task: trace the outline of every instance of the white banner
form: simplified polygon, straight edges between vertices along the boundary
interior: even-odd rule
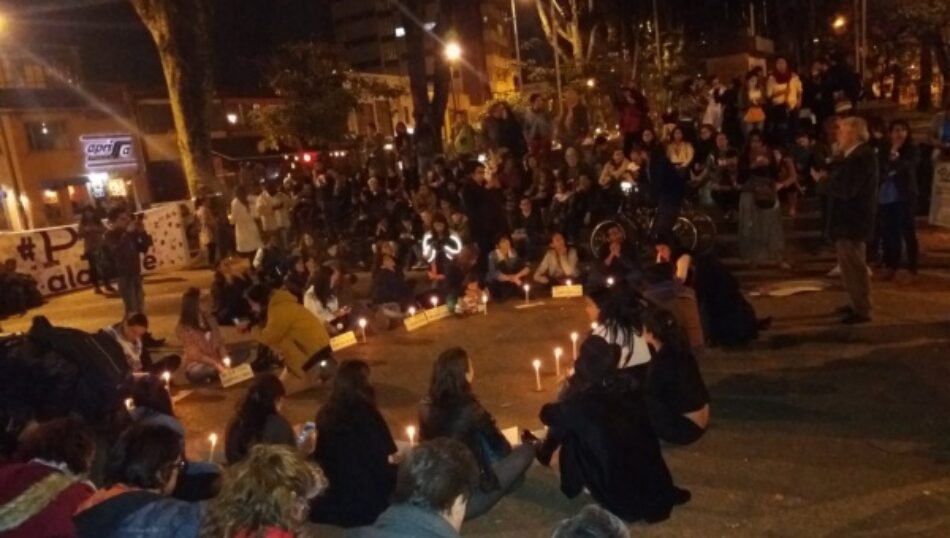
[[[45,296],[91,286],[88,269],[88,264],[84,258],[83,246],[77,232],[78,224],[20,232],[0,233],[0,260],[12,258],[17,261],[17,271],[32,275],[37,280],[40,293]],[[144,211],[144,228],[152,237],[154,244],[142,257],[142,267],[144,273],[167,272],[185,267],[191,262],[186,236],[185,226],[181,204],[170,204]]]

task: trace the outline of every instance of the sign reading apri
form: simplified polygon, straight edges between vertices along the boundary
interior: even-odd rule
[[[137,167],[138,163],[135,155],[132,136],[128,134],[107,134],[103,135],[84,135],[80,137],[86,170],[97,170]]]

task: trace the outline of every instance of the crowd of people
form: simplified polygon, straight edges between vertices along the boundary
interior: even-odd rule
[[[676,216],[690,203],[738,220],[741,251],[751,263],[787,264],[782,215],[795,215],[799,196],[818,194],[850,303],[839,311],[845,323],[866,323],[872,314],[866,257],[880,252],[887,271],[897,271],[905,244],[911,272],[917,269],[912,215],[916,198],[916,149],[906,124],[881,125],[848,115],[854,100],[840,74],[817,63],[811,77],[801,78],[780,58],[768,74],[758,68],[727,88],[714,76],[702,90],[687,84],[671,111],[653,115],[637,88],[625,87],[615,96],[621,135],[613,140],[592,130],[590,114],[576,91],[567,91],[560,115],[550,114],[542,96],[532,96],[525,114],[497,102],[477,130],[460,113],[445,153],[437,155],[432,126],[397,126],[391,149],[371,126],[359,164],[318,158],[311,169],[295,163],[274,176],[265,170],[236,186],[227,216],[216,213],[210,199],[195,200],[196,234],[214,274],[209,295],[192,288],[183,294],[176,334],[181,350],[171,355],[148,331],[140,258],[151,241],[138,219],[123,207],[111,210],[106,221],[89,211],[79,225],[96,293],[110,293],[113,278],[125,308],[123,320],[93,335],[54,327],[39,317],[26,337],[3,343],[3,361],[35,385],[0,381],[5,427],[0,458],[0,536],[144,536],[205,537],[296,536],[308,520],[352,529],[352,537],[457,537],[464,521],[484,515],[521,484],[533,463],[549,466],[557,452],[562,493],[572,498],[586,491],[596,503],[557,527],[553,537],[626,536],[624,521],[664,521],[691,493],[676,486],[663,457],[663,446],[695,444],[711,423],[710,397],[697,364],[708,346],[746,346],[769,326],[743,297],[736,277],[713,255],[690,252],[672,232]],[[361,360],[336,361],[330,337],[357,328],[383,333],[421,309],[441,304],[460,317],[480,312],[487,301],[501,302],[569,283],[584,284],[585,309],[592,326],[554,400],[538,411],[547,433],[541,439],[524,430],[516,447],[504,436],[474,390],[477,358],[451,345],[435,359],[427,391],[418,408],[419,444],[400,448],[378,408],[369,365]],[[192,384],[207,384],[244,360],[258,373],[225,428],[224,466],[196,458],[184,450],[187,427],[176,416],[170,392],[182,375]],[[649,237],[634,237],[618,223],[595,253],[588,249],[590,229],[616,213],[632,190],[657,212]],[[293,425],[280,413],[285,396],[327,384],[331,394],[307,424]],[[260,346],[251,354],[227,345],[221,335],[222,324],[252,335]],[[950,146],[950,121],[935,130]],[[369,278],[368,294],[357,293],[358,278]]]

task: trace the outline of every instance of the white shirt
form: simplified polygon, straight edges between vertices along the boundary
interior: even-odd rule
[[[604,325],[598,325],[596,329],[592,330],[592,335],[604,338],[608,343],[620,346],[621,350],[621,355],[618,365],[618,369],[622,369],[648,363],[651,359],[649,347],[643,338],[633,331],[632,336],[633,342],[627,342],[627,337],[624,331],[610,331],[609,333]]]

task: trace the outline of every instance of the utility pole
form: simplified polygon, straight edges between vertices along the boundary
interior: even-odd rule
[[[511,0],[512,21],[513,29],[513,34],[517,66],[518,79],[517,89],[520,91],[523,86],[523,74],[521,52],[518,23],[516,0]]]
[[[662,42],[660,32],[657,0],[653,0],[652,4],[653,6],[653,19],[656,54],[657,66],[661,76],[662,76],[664,69],[664,64],[662,54]]]
[[[554,56],[556,80],[556,85],[559,115],[563,113],[562,86],[562,78],[560,64],[558,44],[558,29],[556,17],[556,0],[550,0],[551,40],[552,49]]]

